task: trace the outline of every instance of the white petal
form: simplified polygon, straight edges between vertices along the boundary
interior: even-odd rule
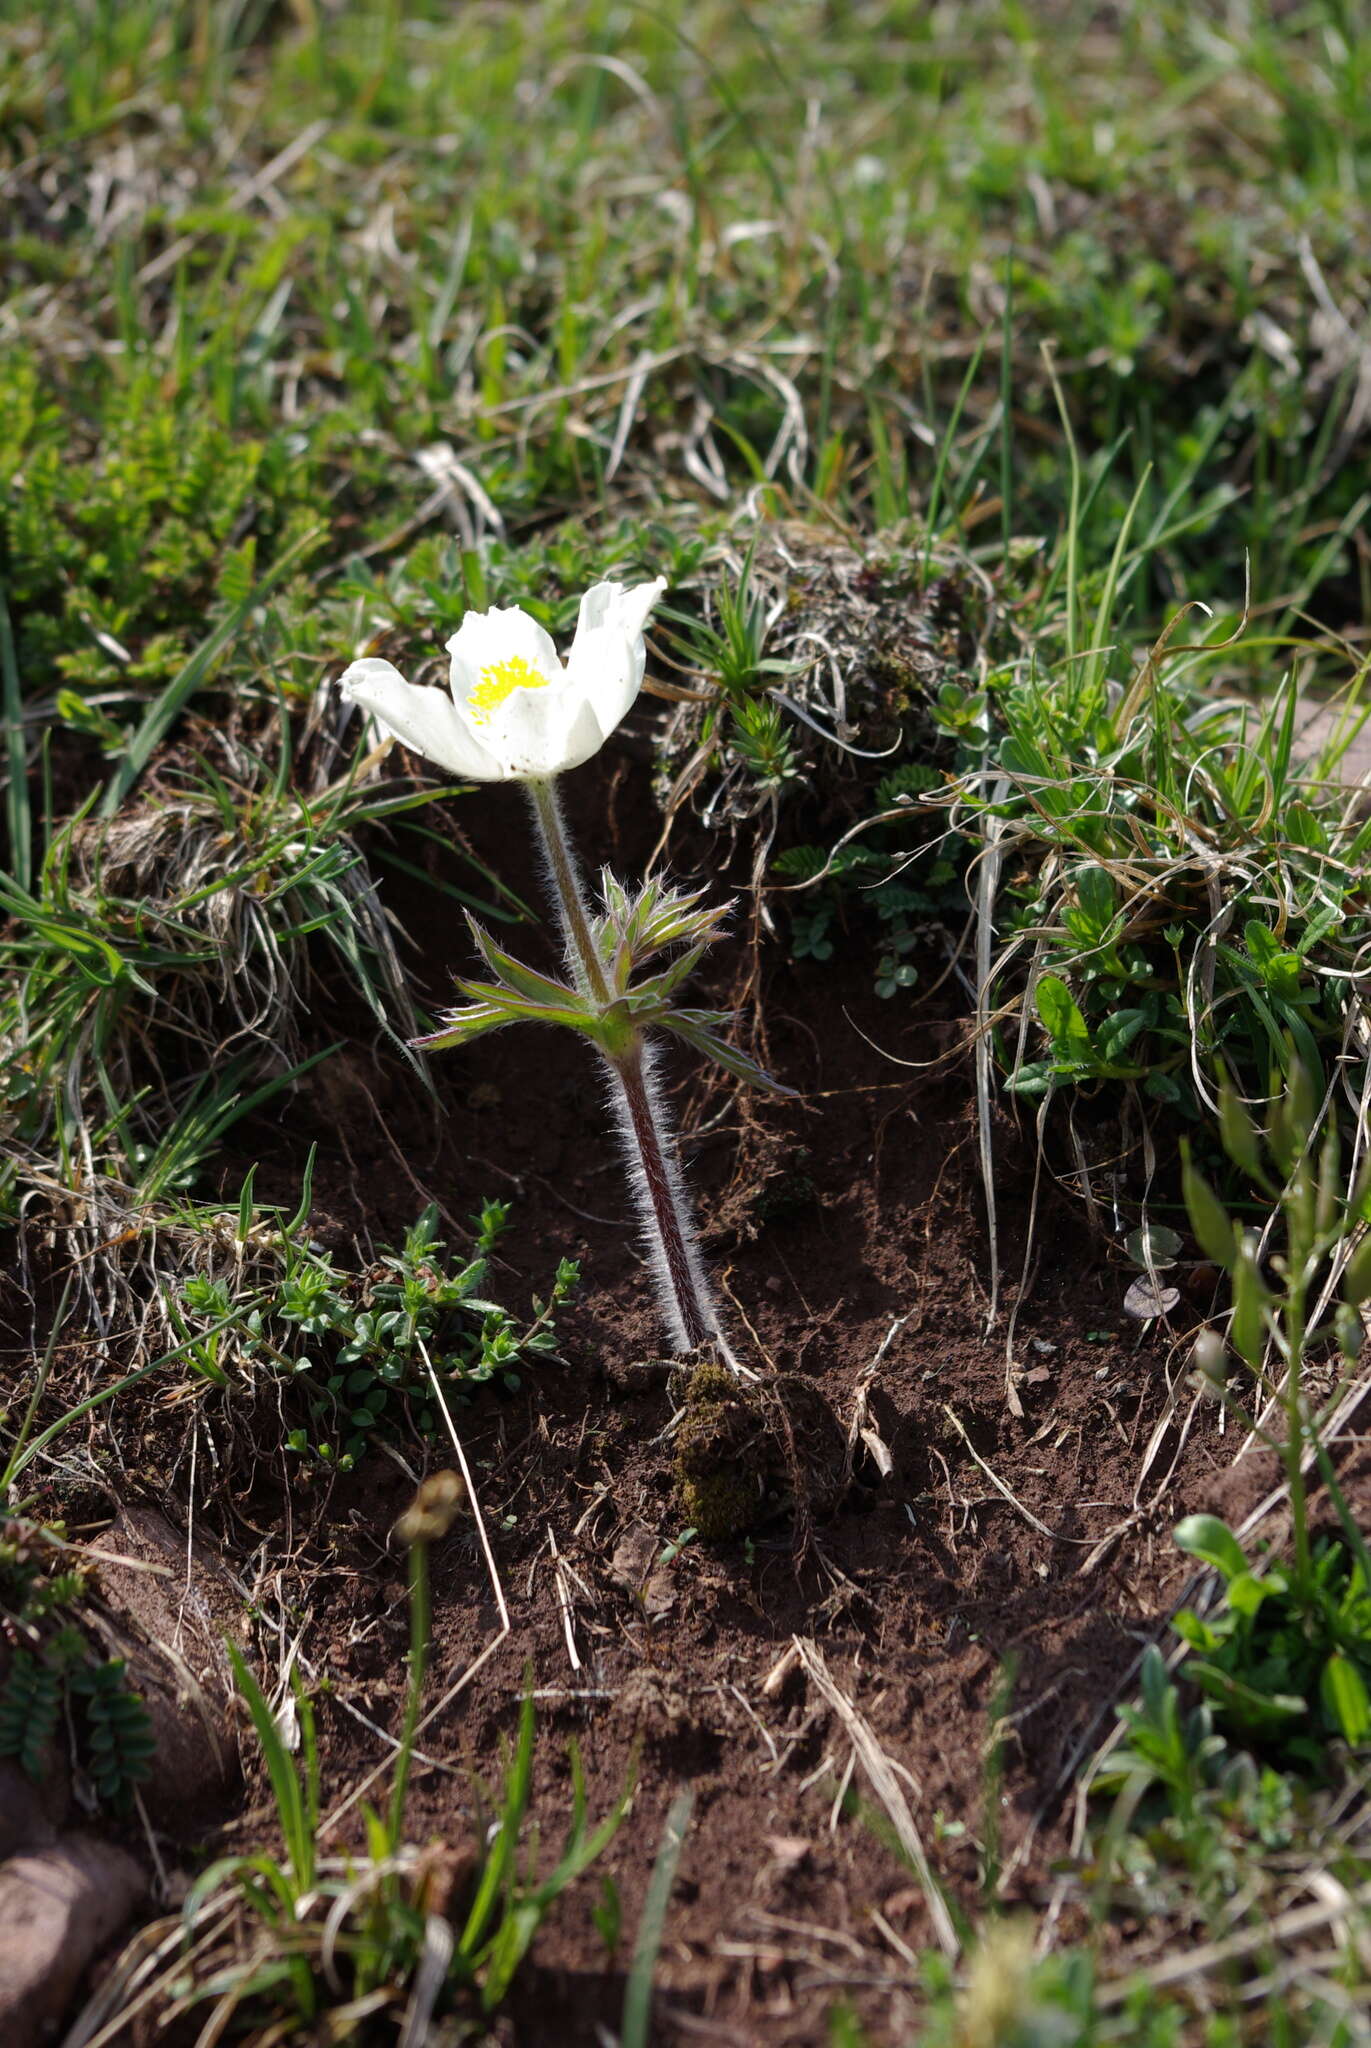
[[[611,611],[622,597],[624,586],[613,580],[594,585],[584,593],[580,603],[576,636],[602,628],[610,622]]]
[[[503,764],[506,775],[511,778],[553,775],[564,765],[562,756],[570,709],[564,689],[553,686],[537,692],[523,691],[500,708],[480,727],[487,744]]]
[[[451,774],[477,780],[505,780],[504,770],[492,753],[480,745],[444,690],[410,684],[388,661],[367,659],[352,663],[339,681],[344,700],[359,704],[386,731]]]
[[[582,695],[576,699],[576,710],[569,727],[562,736],[559,772],[577,767],[600,750],[613,727],[602,728],[598,714],[588,697]]]
[[[665,579],[660,577],[650,582],[630,587],[613,581],[596,584],[584,594],[580,606],[577,635],[609,625],[616,626],[631,636],[643,632],[648,615],[667,586]]]
[[[630,637],[611,625],[578,634],[569,659],[568,675],[578,699],[592,706],[603,742],[620,724],[640,692],[645,666],[645,647],[641,635]]]
[[[568,673],[578,694],[593,707],[603,743],[622,721],[640,692],[647,655],[642,631],[650,611],[666,587],[664,578],[630,588],[611,583],[595,586],[582,600],[580,621],[568,662]]]

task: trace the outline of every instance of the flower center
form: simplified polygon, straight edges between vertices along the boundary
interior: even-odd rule
[[[533,689],[547,687],[549,680],[521,656],[516,655],[483,668],[480,679],[468,697],[468,710],[476,722],[486,722],[494,708],[505,702],[516,689]]]

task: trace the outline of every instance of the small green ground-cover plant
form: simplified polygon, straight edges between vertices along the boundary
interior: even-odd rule
[[[1221,1337],[1207,1331],[1197,1348],[1200,1380],[1282,1463],[1292,1523],[1289,1560],[1251,1556],[1224,1523],[1209,1515],[1190,1516],[1175,1532],[1182,1547],[1216,1568],[1222,1585],[1215,1612],[1181,1611],[1174,1623],[1192,1650],[1184,1671],[1213,1701],[1221,1723],[1266,1751],[1316,1771],[1327,1768],[1334,1739],[1356,1750],[1371,1737],[1371,1555],[1337,1476],[1328,1440],[1331,1424],[1365,1346],[1361,1307],[1371,1296],[1371,1169],[1364,1160],[1350,1188],[1341,1174],[1343,1151],[1338,1124],[1301,1059],[1294,1057],[1262,1133],[1230,1080],[1223,1081],[1219,1126],[1231,1161],[1268,1202],[1281,1227],[1278,1244],[1238,1225],[1191,1162],[1184,1171],[1186,1203],[1200,1247],[1228,1273],[1234,1294],[1228,1341],[1254,1382],[1255,1400],[1248,1403],[1230,1385],[1230,1354]],[[1336,1535],[1316,1539],[1311,1527],[1311,1480],[1315,1473],[1336,1518]],[[1342,1300],[1334,1307],[1334,1286],[1340,1273]]]
[[[1224,1065],[1253,1090],[1275,1060],[1283,1071],[1292,1049],[1315,1073],[1342,1041],[1361,981],[1360,952],[1371,925],[1359,871],[1371,834],[1349,809],[1330,766],[1295,761],[1296,695],[1291,687],[1261,710],[1208,696],[1193,652],[1159,675],[1148,656],[1129,690],[1052,691],[1031,679],[1011,685],[999,700],[1006,733],[969,801],[981,821],[997,820],[1009,879],[1001,887],[1001,913],[1006,932],[1000,987],[1012,959],[1025,964],[1046,1051],[1035,1057],[1005,1040],[1009,1087],[1030,1097],[1059,1086],[1124,1082],[1193,1120],[1213,1101],[1216,1076]]]
[[[166,399],[151,363],[100,389],[98,426],[82,434],[68,391],[61,403],[32,355],[9,351],[0,372],[0,583],[14,619],[18,674],[53,689],[56,718],[117,749],[146,697],[178,673],[201,638],[215,603],[229,610],[251,590],[258,570],[308,536],[319,542],[324,493],[302,453],[281,434],[257,441],[204,414],[197,396]]]
[[[1230,1895],[1251,1842],[1272,1853],[1289,1849],[1297,1831],[1298,1780],[1233,1745],[1216,1726],[1215,1707],[1205,1700],[1186,1711],[1158,1646],[1149,1643],[1142,1660],[1139,1703],[1120,1708],[1120,1740],[1092,1770],[1089,1783],[1095,1794],[1119,1794],[1119,1808],[1096,1848],[1105,1869],[1117,1868],[1140,1893],[1159,1893],[1163,1873],[1185,1871],[1212,1906]]]
[[[309,1172],[296,1217],[272,1219],[253,1207],[251,1175],[242,1192],[228,1269],[194,1275],[183,1282],[166,1315],[193,1371],[231,1403],[237,1390],[279,1380],[287,1402],[286,1448],[306,1463],[348,1472],[375,1439],[444,1441],[448,1425],[443,1406],[490,1382],[517,1390],[524,1369],[555,1357],[557,1313],[580,1279],[575,1261],[560,1260],[546,1299],[534,1298],[530,1315],[522,1320],[485,1294],[491,1257],[509,1218],[509,1204],[486,1200],[473,1220],[474,1237],[468,1254],[454,1261],[443,1243],[436,1204],[425,1208],[397,1250],[382,1251],[374,1266],[360,1274],[345,1271],[308,1236]],[[247,1266],[251,1292],[243,1306],[240,1262]]]
[[[71,1740],[72,1760],[99,1801],[117,1814],[130,1810],[134,1789],[151,1774],[154,1743],[146,1705],[129,1679],[124,1659],[101,1656],[80,1623],[91,1574],[82,1545],[69,1541],[65,1527],[15,1513],[0,1523],[0,1757],[12,1758],[35,1783],[45,1779],[64,1734]]]
[[[1244,2040],[1254,2015],[1265,2037],[1296,2043],[1360,2042],[1365,1969],[1351,1944],[1332,1956],[1316,1940],[1306,1953],[1284,1930],[1292,1872],[1337,1871],[1340,1884],[1362,1882],[1365,1866],[1348,1813],[1348,1783],[1328,1784],[1325,1755],[1293,1741],[1272,1749],[1269,1720],[1231,1714],[1232,1696],[1186,1704],[1159,1648],[1151,1643],[1142,1656],[1140,1700],[1120,1709],[1120,1728],[1088,1771],[1089,1790],[1112,1800],[1093,1828],[1077,1879],[1099,1925],[1111,1917],[1154,1929],[1132,2007],[1124,2004],[1124,1983],[1097,1974],[1105,2010],[1093,2016],[1102,2031],[1063,2035],[1071,2043],[1116,2039],[1112,2023],[1127,2010],[1156,2014],[1164,2041],[1230,2043]]]
[[[1268,1986],[1279,1966],[1273,1952],[1257,1955],[1270,1976],[1249,1978],[1249,1992],[1220,1978],[1200,1978],[1193,1987],[1154,1981],[1142,1972],[1133,1981],[1113,1977],[1092,1948],[1079,1944],[1035,1955],[1031,1929],[1012,1919],[991,1923],[958,1972],[937,1952],[920,1957],[918,2034],[898,2036],[900,2048],[1069,2048],[1243,2048],[1259,2039],[1287,2048],[1357,2048],[1365,2038],[1357,2012],[1358,1983],[1352,1970],[1346,1985],[1322,1981],[1315,1970],[1287,1969],[1300,1990],[1278,2020],[1268,2020],[1269,2006],[1258,2007],[1263,2034],[1253,2033],[1251,1985]],[[844,2004],[830,2016],[829,2048],[885,2048],[893,2036],[865,2028]]]
[[[1083,1947],[1067,1948],[1039,1956],[1034,1955],[1031,1930],[1015,1920],[990,1923],[959,1973],[936,1951],[921,1956],[918,1989],[921,2006],[918,2034],[900,2048],[964,2048],[1183,2048],[1236,2048],[1232,2020],[1225,2014],[1197,2017],[1186,2001],[1141,1982],[1103,2007],[1099,1997],[1105,1978],[1095,1954]],[[865,2030],[848,2006],[839,2006],[830,2018],[830,2048],[884,2048],[886,2036]]]

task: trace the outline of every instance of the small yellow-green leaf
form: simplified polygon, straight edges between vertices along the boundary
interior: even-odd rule
[[[1265,1309],[1269,1295],[1261,1279],[1252,1246],[1245,1239],[1240,1243],[1233,1273],[1233,1317],[1230,1335],[1235,1349],[1254,1373],[1260,1371],[1265,1344]]]
[[[1185,1518],[1174,1530],[1174,1540],[1181,1549],[1218,1569],[1227,1581],[1248,1572],[1248,1560],[1236,1538],[1223,1521],[1211,1514],[1197,1514]]]
[[[1371,1235],[1366,1235],[1352,1253],[1344,1273],[1342,1290],[1345,1302],[1354,1307],[1371,1297]]]
[[[1345,1740],[1353,1747],[1360,1747],[1371,1734],[1371,1703],[1363,1677],[1355,1664],[1340,1652],[1335,1652],[1325,1665],[1320,1682],[1321,1697],[1326,1710],[1337,1725]]]
[[[1227,1155],[1248,1174],[1255,1176],[1260,1172],[1261,1150],[1259,1134],[1231,1082],[1225,1079],[1219,1087],[1219,1117],[1222,1142]]]
[[[1059,976],[1043,974],[1036,985],[1035,1000],[1040,1018],[1056,1050],[1061,1054],[1072,1059],[1087,1059],[1090,1055],[1091,1047],[1088,1027],[1066,984]]]

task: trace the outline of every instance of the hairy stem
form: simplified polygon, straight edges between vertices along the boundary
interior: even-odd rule
[[[706,1282],[659,1091],[652,1075],[650,1053],[636,1031],[624,1052],[605,1056],[616,1087],[619,1117],[635,1192],[639,1200],[660,1294],[674,1340],[689,1351],[707,1341],[715,1343],[729,1363],[735,1365],[724,1339]],[[574,851],[569,839],[552,778],[526,783],[561,924],[570,971],[579,990],[605,1009],[613,997],[593,936]]]
[[[717,1318],[709,1296],[676,1163],[667,1146],[665,1116],[646,1049],[639,1040],[622,1059],[607,1061],[620,1089],[623,1130],[633,1176],[643,1207],[658,1281],[676,1340],[688,1350],[719,1336]]]
[[[564,937],[568,963],[578,989],[605,1005],[610,999],[609,986],[592,937],[578,866],[566,828],[554,778],[530,779],[525,785],[530,799]]]

